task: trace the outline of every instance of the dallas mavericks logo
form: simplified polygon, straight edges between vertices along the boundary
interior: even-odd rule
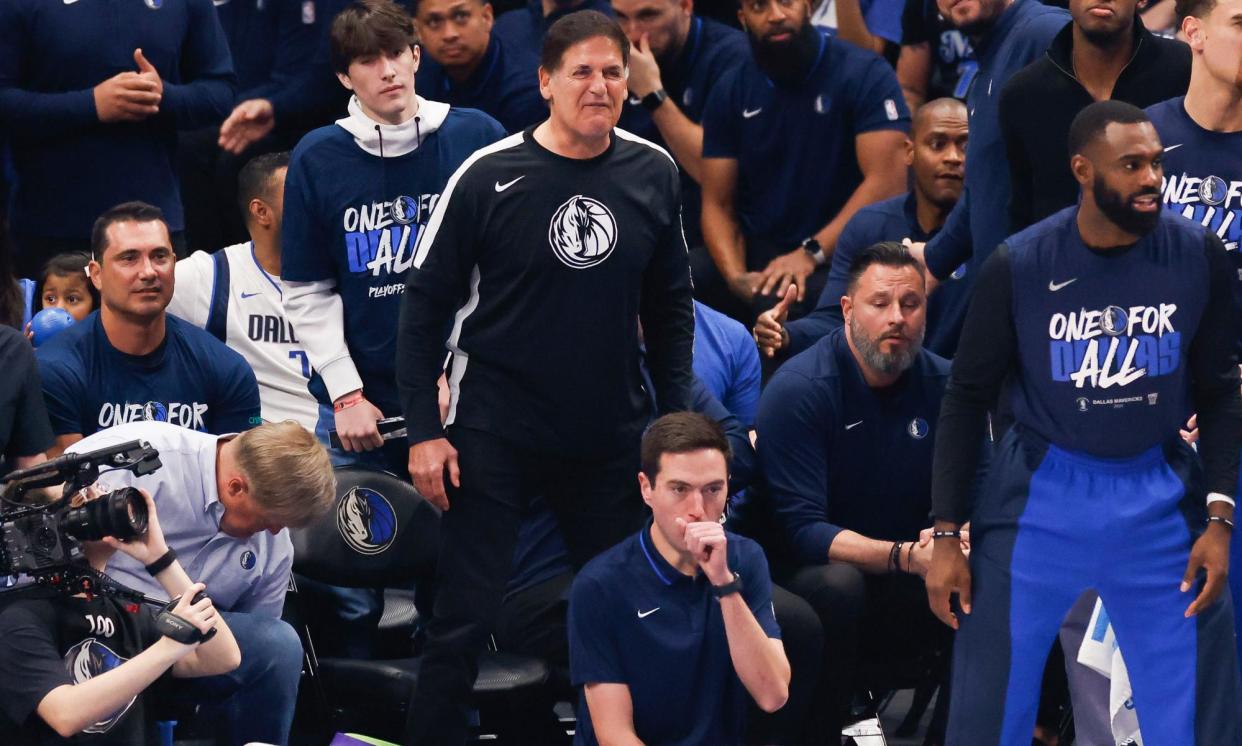
[[[416,221],[419,213],[418,204],[417,200],[409,196],[402,195],[395,198],[391,204],[391,211],[393,220],[402,225],[408,225]]]
[[[1209,205],[1220,205],[1227,199],[1229,187],[1228,183],[1220,177],[1212,175],[1203,179],[1198,188],[1199,197],[1202,202]]]
[[[375,555],[383,552],[392,544],[396,534],[396,518],[394,509],[384,496],[373,490],[362,487],[354,487],[344,497],[337,507],[337,527],[342,537],[352,550],[364,555]]]
[[[577,195],[569,199],[557,209],[551,221],[548,235],[550,244],[557,258],[570,268],[583,269],[602,263],[612,252],[616,245],[617,227],[614,217],[608,208],[599,201],[585,196]]]
[[[257,562],[256,554],[253,551],[247,550],[241,556],[239,561],[242,568],[246,570],[250,570],[254,568]]]
[[[1119,306],[1111,305],[1104,309],[1100,318],[1100,325],[1103,332],[1108,336],[1117,337],[1125,334],[1128,328],[1128,316],[1125,310]]]
[[[959,280],[965,276],[967,272],[967,264],[963,263],[950,274],[950,279],[955,280]]]
[[[911,438],[920,440],[926,437],[930,430],[927,420],[920,417],[916,417],[907,425],[907,431]]]
[[[129,660],[120,656],[108,647],[92,637],[72,646],[65,654],[63,660],[66,669],[72,676],[75,684],[81,684],[94,677],[114,669]],[[126,714],[137,698],[133,697],[119,710],[88,727],[82,732],[94,734],[106,733]]]
[[[166,405],[160,402],[150,401],[145,404],[143,408],[143,416],[145,420],[149,421],[168,422],[168,409]]]
[[[147,7],[153,10],[159,10],[163,5],[163,0],[144,0]]]

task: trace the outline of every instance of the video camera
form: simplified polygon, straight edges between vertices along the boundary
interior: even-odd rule
[[[88,567],[80,543],[109,536],[125,540],[145,535],[148,521],[146,502],[138,490],[128,487],[110,492],[79,507],[71,507],[70,497],[98,480],[102,470],[128,470],[139,476],[150,474],[161,467],[157,451],[145,441],[135,440],[85,453],[66,454],[33,467],[12,472],[3,478],[6,484],[0,500],[0,576],[26,574],[39,584],[69,593],[87,591],[80,581],[98,576]],[[22,499],[33,490],[63,485],[60,497],[50,502],[34,505]]]

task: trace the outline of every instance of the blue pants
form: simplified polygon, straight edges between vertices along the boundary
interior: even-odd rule
[[[1040,682],[1048,652],[1065,615],[1084,589],[1096,588],[1108,609],[1131,679],[1134,700],[1146,746],[1238,746],[1242,741],[1237,708],[1239,682],[1229,594],[1190,620],[1183,616],[1199,587],[1183,594],[1179,590],[1192,542],[1204,523],[1203,493],[1193,487],[1197,479],[1197,456],[1179,440],[1127,459],[1101,459],[1063,451],[1015,428],[1002,440],[972,522],[973,614],[963,616],[956,646],[947,743],[956,746],[1010,746],[1030,743],[1038,703]]]

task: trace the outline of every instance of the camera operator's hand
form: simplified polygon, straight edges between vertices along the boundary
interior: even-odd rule
[[[193,599],[201,592],[205,590],[205,583],[194,583],[183,593],[172,610],[173,614],[191,624],[204,635],[214,629],[219,620],[219,615],[211,599],[204,595],[202,599],[195,603]],[[197,644],[185,646],[192,649]]]
[[[113,537],[104,537],[101,541],[110,547],[131,557],[144,565],[150,564],[164,555],[168,549],[158,518],[154,502],[149,493],[139,488],[147,507],[148,522],[146,534],[142,537],[125,542],[120,541]]]

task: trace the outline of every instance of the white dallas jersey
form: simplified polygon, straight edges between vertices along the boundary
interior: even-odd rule
[[[291,419],[314,432],[318,417],[318,404],[306,388],[311,369],[308,359],[282,309],[280,279],[267,274],[256,261],[251,242],[226,247],[215,255],[200,251],[176,263],[175,293],[167,311],[212,333],[245,358],[252,367],[259,385],[262,419],[269,422]]]

